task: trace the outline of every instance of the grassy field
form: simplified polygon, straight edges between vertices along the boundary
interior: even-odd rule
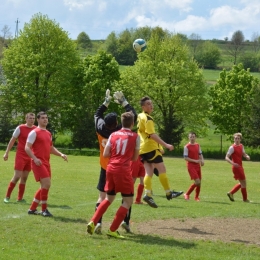
[[[204,69],[203,72],[204,77],[206,81],[215,82],[216,82],[216,81],[219,77],[221,70],[208,70]],[[259,80],[260,78],[260,73],[258,72],[251,72],[251,73],[253,76],[258,78]]]
[[[231,203],[225,194],[235,183],[232,176],[230,165],[224,161],[207,160],[203,169],[203,183],[200,203],[193,201],[187,202],[181,197],[172,201],[167,201],[164,196],[164,192],[157,179],[153,179],[153,188],[159,208],[155,209],[145,205],[133,205],[131,224],[134,234],[126,234],[126,240],[122,241],[107,238],[106,235],[86,235],[86,226],[93,213],[98,194],[96,189],[99,173],[98,157],[70,156],[68,163],[64,162],[58,157],[52,156],[52,185],[49,195],[49,210],[55,216],[51,218],[44,218],[40,216],[28,216],[27,211],[38,185],[30,173],[25,194],[26,204],[20,204],[16,203],[17,188],[15,188],[9,204],[0,203],[1,207],[0,215],[1,223],[0,240],[1,248],[0,259],[21,260],[26,259],[63,259],[114,259],[147,259],[151,260],[168,259],[229,259],[260,259],[260,247],[246,244],[242,241],[235,243],[226,243],[219,241],[208,241],[206,235],[204,240],[191,240],[188,233],[186,239],[177,239],[173,236],[161,237],[156,234],[148,235],[138,233],[137,224],[146,223],[150,220],[168,219],[173,218],[183,220],[189,218],[193,219],[211,217],[222,219],[255,219],[260,222],[260,215],[259,206],[260,202],[259,169],[260,164],[253,162],[245,162],[244,166],[247,175],[248,185],[248,196],[253,203],[242,203],[240,191],[236,196],[236,203]],[[185,191],[191,183],[188,177],[184,160],[176,158],[165,158],[169,179],[174,189]],[[0,185],[1,195],[3,200],[9,182],[13,173],[14,152],[11,152],[8,162],[2,162]],[[104,226],[108,228],[115,212],[121,201],[118,195],[117,199],[104,216]]]

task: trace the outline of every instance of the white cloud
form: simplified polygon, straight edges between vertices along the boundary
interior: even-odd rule
[[[207,25],[207,20],[203,17],[191,15],[188,15],[186,19],[178,22],[174,24],[175,31],[178,32],[184,32],[182,33],[189,32],[195,32],[204,28],[205,28],[205,25]]]
[[[191,7],[191,2],[192,4],[193,0],[181,0],[183,1],[177,0],[152,0],[154,1],[148,0],[140,0],[138,6],[139,8],[147,10],[147,9],[155,11],[159,9],[174,9],[185,12],[189,12],[192,8]]]
[[[64,4],[70,8],[70,10],[75,9],[81,9],[86,7],[87,6],[91,6],[95,4],[95,1],[93,0],[64,0]]]

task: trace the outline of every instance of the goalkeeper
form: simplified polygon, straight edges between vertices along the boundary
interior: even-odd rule
[[[96,134],[97,134],[100,150],[100,165],[101,167],[99,179],[97,187],[99,191],[99,197],[96,203],[95,211],[100,204],[106,197],[106,193],[104,189],[106,181],[106,170],[109,159],[103,156],[103,152],[106,144],[109,137],[113,132],[117,131],[122,128],[122,124],[118,124],[117,117],[117,113],[113,112],[108,113],[104,118],[104,114],[107,110],[110,103],[112,99],[112,95],[111,97],[109,88],[106,92],[105,100],[101,106],[96,110],[94,117]],[[136,123],[137,115],[134,109],[127,101],[121,91],[116,91],[113,96],[115,102],[123,106],[126,112],[132,111],[134,115],[134,121]],[[131,211],[131,208],[130,208],[121,226],[127,232],[131,232],[129,224]],[[102,234],[102,217],[98,222],[95,228],[95,234]]]

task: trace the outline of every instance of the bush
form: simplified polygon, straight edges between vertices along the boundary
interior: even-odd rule
[[[70,136],[68,135],[58,135],[58,136],[55,141],[55,146],[57,147],[68,148],[72,147],[72,141]]]

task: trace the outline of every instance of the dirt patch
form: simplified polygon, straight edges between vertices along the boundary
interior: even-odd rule
[[[224,219],[212,218],[207,217],[205,218],[191,219],[179,220],[181,219],[159,220],[153,220],[148,222],[142,223],[133,223],[133,227],[136,232],[147,235],[147,234],[163,236],[168,237],[174,237],[175,239],[196,240],[207,240],[216,241],[231,242],[247,244],[251,244],[255,245],[260,246],[260,231],[259,233],[260,220],[254,219],[246,219],[228,218]]]

